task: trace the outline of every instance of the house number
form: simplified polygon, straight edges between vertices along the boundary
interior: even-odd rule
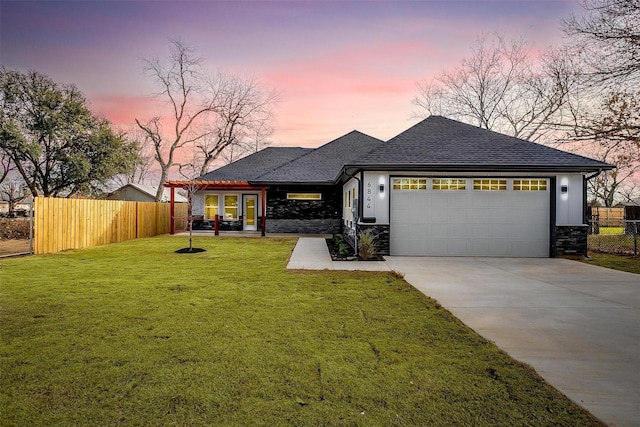
[[[371,190],[372,185],[370,181],[368,181],[367,184],[367,196],[366,201],[367,199],[367,206],[366,204],[367,209],[371,209],[371,198],[372,188]]]

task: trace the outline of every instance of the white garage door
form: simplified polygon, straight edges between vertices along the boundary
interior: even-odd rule
[[[549,183],[547,179],[517,178],[504,179],[476,178],[404,178],[392,178],[391,205],[390,251],[392,255],[438,256],[549,257],[549,234],[550,198]]]

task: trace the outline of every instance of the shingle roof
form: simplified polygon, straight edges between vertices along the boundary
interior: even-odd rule
[[[358,166],[376,166],[388,169],[407,167],[437,170],[549,170],[556,169],[588,171],[602,169],[612,169],[611,165],[581,156],[477,127],[439,116],[431,116],[417,124],[351,163]]]
[[[198,177],[197,180],[217,181],[234,181],[239,180],[246,181],[250,181],[294,159],[299,157],[312,150],[312,149],[297,147],[268,147],[264,149],[220,168]]]
[[[260,176],[253,180],[257,182],[278,182],[295,183],[299,182],[310,183],[333,183],[338,177],[344,165],[381,145],[383,141],[354,130],[349,133],[307,153],[300,157]]]
[[[121,190],[127,187],[132,187],[143,193],[144,193],[151,197],[155,198],[157,191],[158,187],[156,186],[134,183],[130,183],[132,184],[127,184],[112,192],[108,194],[110,195],[116,193]],[[170,199],[170,192],[168,188],[163,189],[162,202],[168,202]],[[188,202],[187,198],[179,194],[174,193],[175,202],[179,202],[183,203]]]

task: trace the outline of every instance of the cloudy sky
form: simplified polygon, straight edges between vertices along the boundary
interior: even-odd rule
[[[176,0],[118,1],[1,1],[0,5],[0,62],[5,67],[22,71],[36,70],[61,83],[73,83],[90,99],[92,109],[117,125],[126,126],[156,115],[150,95],[154,88],[142,72],[143,58],[166,55],[169,40],[179,38],[194,46],[212,71],[216,69],[256,76],[266,86],[278,89],[282,96],[276,107],[277,120],[274,145],[316,147],[355,129],[382,139],[388,139],[417,122],[411,115],[415,108],[411,102],[416,93],[416,81],[433,77],[441,70],[453,67],[463,58],[478,34],[496,32],[512,37],[526,37],[536,50],[561,42],[560,20],[581,9],[578,0],[364,1],[180,1]]]

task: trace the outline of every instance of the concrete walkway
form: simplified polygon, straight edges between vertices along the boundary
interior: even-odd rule
[[[316,238],[302,237],[298,240],[286,269],[325,270],[348,270],[353,271],[357,270],[376,271],[389,271],[391,270],[385,261],[332,261],[324,238]]]
[[[618,426],[640,426],[640,276],[564,259],[502,258],[386,257],[386,262],[332,262],[322,239],[300,239],[287,268],[342,269],[393,270],[403,273],[407,281],[425,294],[437,300],[467,325],[517,359],[531,365],[545,380],[608,424]]]

